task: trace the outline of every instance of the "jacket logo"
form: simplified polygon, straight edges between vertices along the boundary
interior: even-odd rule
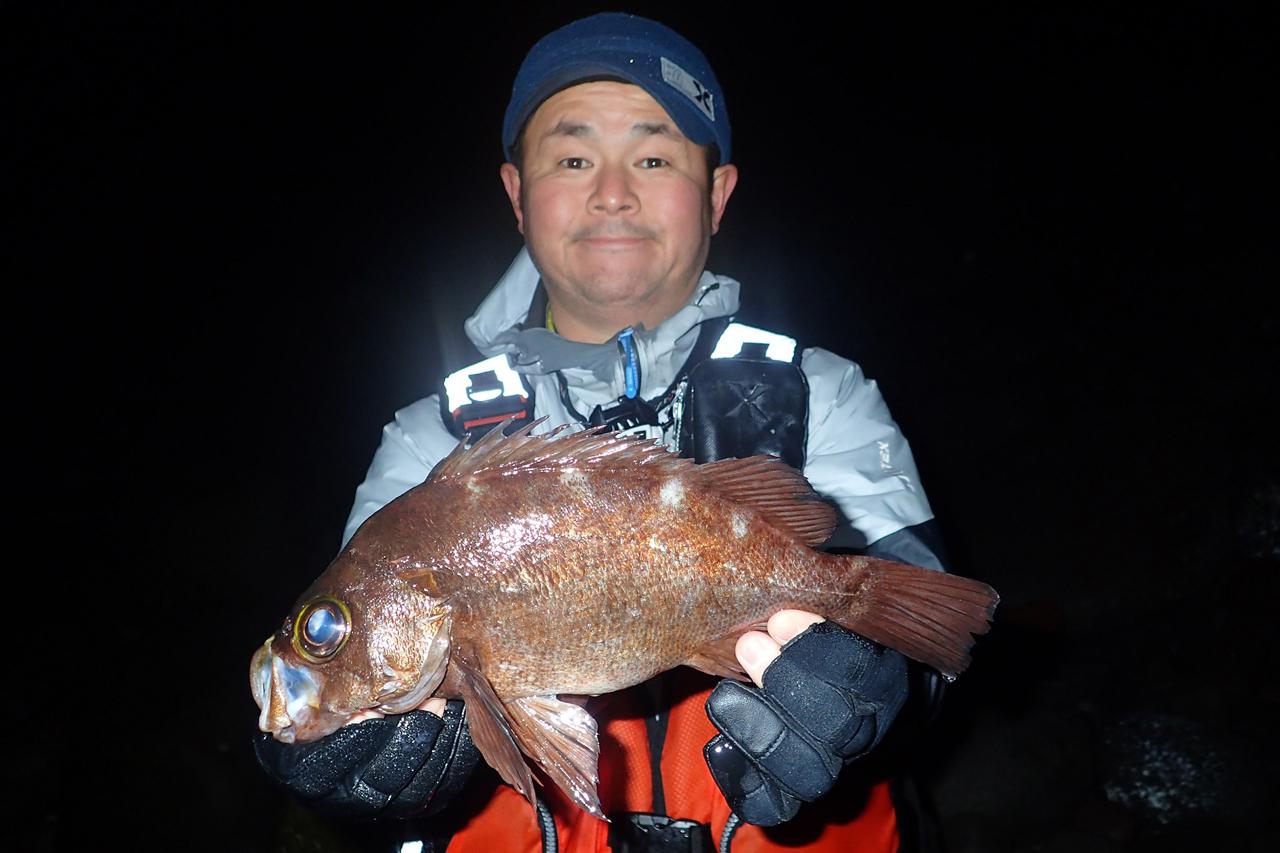
[[[740,402],[727,413],[727,417],[737,416],[740,411],[746,407],[753,420],[762,421],[767,420],[767,415],[755,401],[762,395],[766,387],[757,382],[741,381],[728,381],[729,388],[740,398]]]

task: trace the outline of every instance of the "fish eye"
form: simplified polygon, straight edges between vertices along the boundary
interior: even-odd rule
[[[343,645],[349,633],[351,624],[350,613],[346,605],[336,599],[322,598],[307,604],[300,612],[295,622],[294,645],[299,654],[311,662],[319,663],[335,654]]]

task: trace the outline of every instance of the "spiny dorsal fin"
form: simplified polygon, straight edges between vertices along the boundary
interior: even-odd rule
[[[545,470],[575,466],[604,469],[629,468],[639,465],[669,466],[673,473],[690,464],[659,445],[639,437],[614,435],[604,427],[594,427],[560,437],[569,425],[563,425],[543,435],[531,435],[532,430],[546,421],[545,415],[509,436],[502,435],[503,424],[496,427],[469,448],[462,442],[432,470],[427,481],[444,480],[490,472],[506,474],[522,471]]]
[[[440,481],[486,473],[504,474],[571,467],[604,470],[632,469],[642,465],[670,476],[688,476],[692,481],[725,498],[756,510],[770,523],[810,546],[825,543],[836,525],[835,509],[821,500],[802,475],[776,457],[764,456],[723,460],[699,465],[680,457],[660,445],[637,436],[619,436],[600,426],[561,436],[567,424],[542,435],[534,436],[531,431],[546,421],[544,416],[507,437],[502,431],[509,421],[493,429],[468,449],[463,441],[433,469],[427,481]]]
[[[772,524],[810,545],[820,545],[829,538],[837,523],[836,511],[817,495],[802,474],[774,456],[754,456],[743,459],[725,459],[697,466],[696,475],[707,487],[739,503],[756,509]]]

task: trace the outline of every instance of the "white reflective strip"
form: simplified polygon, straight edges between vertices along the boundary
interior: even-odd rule
[[[501,395],[523,397],[525,392],[518,373],[510,367],[507,356],[503,354],[485,360],[448,375],[444,381],[448,410],[453,411],[472,402],[466,391],[471,385],[473,375],[489,371],[495,372],[503,387],[501,394],[494,392],[483,392],[476,396],[476,400],[493,399]]]
[[[424,841],[407,841],[400,844],[399,853],[422,853],[424,846]]]
[[[711,355],[711,359],[736,357],[745,343],[767,344],[766,356],[770,359],[790,363],[794,358],[796,341],[792,338],[743,324],[732,323],[725,330],[720,337]]]
[[[610,434],[621,437],[624,436],[637,436],[648,442],[661,441],[664,439],[664,431],[662,427],[657,425],[652,425],[642,424],[635,427],[616,431]]]

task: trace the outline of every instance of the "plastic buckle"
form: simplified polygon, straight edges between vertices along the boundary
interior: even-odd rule
[[[658,412],[649,404],[640,397],[630,398],[622,397],[613,405],[606,409],[598,405],[592,411],[589,418],[590,424],[594,426],[607,425],[612,431],[625,431],[648,425],[655,426],[659,425]]]
[[[494,370],[477,372],[469,376],[470,382],[465,391],[469,403],[460,406],[451,413],[461,434],[471,433],[473,441],[510,417],[516,417],[521,424],[529,420],[527,400],[524,396],[504,395],[504,386]]]
[[[678,820],[662,815],[638,813],[623,813],[610,816],[608,843],[613,853],[714,853],[714,845],[709,826],[692,820]]]

